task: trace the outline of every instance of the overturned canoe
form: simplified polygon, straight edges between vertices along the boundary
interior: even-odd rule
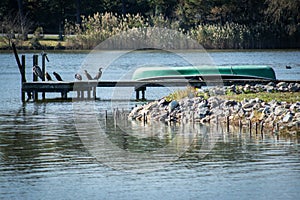
[[[137,69],[134,73],[132,79],[135,80],[150,80],[173,79],[178,79],[182,78],[191,79],[203,79],[210,78],[235,79],[257,79],[276,80],[276,76],[274,71],[272,67],[260,65],[239,65],[237,66],[198,66],[176,67],[142,67]]]

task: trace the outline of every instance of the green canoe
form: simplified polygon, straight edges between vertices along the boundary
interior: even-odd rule
[[[201,78],[204,79],[210,77],[220,78],[225,79],[257,79],[276,80],[275,72],[272,68],[268,66],[258,65],[240,65],[236,66],[198,66],[176,67],[142,67],[137,69],[134,73],[132,79],[135,80],[151,80],[174,79],[184,78],[188,79],[197,79]]]

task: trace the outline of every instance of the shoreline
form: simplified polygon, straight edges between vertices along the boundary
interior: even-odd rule
[[[195,92],[191,92],[185,97],[178,99],[173,99],[166,97],[146,104],[142,106],[136,107],[132,110],[128,116],[128,120],[144,121],[144,123],[148,123],[152,121],[159,121],[165,123],[185,123],[189,122],[205,124],[214,123],[221,123],[228,126],[231,125],[241,127],[253,128],[263,130],[267,130],[272,133],[279,134],[287,134],[295,136],[300,136],[300,84],[290,84],[281,82],[276,85],[271,83],[266,85],[244,86],[238,86],[234,85],[222,88],[212,88]],[[261,95],[258,91],[268,94],[279,95],[283,93],[292,96],[296,99],[292,102],[274,100],[268,101],[258,97]],[[235,95],[239,96],[247,93],[256,94],[259,96],[254,98],[239,100],[232,98]],[[241,87],[241,91],[236,89]]]

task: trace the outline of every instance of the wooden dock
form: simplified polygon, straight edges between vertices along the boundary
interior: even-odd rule
[[[114,81],[67,81],[45,81],[45,77],[39,82],[37,76],[33,73],[32,82],[27,82],[25,74],[25,57],[23,54],[20,61],[15,45],[12,45],[15,57],[20,71],[21,79],[21,101],[25,102],[29,100],[38,101],[40,92],[42,95],[42,100],[46,100],[46,93],[61,93],[61,100],[68,100],[68,93],[73,91],[77,93],[76,98],[80,100],[89,99],[97,99],[97,87],[103,88],[104,87],[132,87],[136,93],[136,100],[146,100],[145,92],[147,87],[183,87],[190,86],[200,88],[204,86],[229,86],[234,84],[241,85],[250,84],[248,85],[262,84],[266,84],[270,82],[270,80],[254,79],[225,79],[223,80],[219,77],[206,79],[203,81],[193,79],[189,80],[185,79],[173,80],[164,80],[134,81],[130,80]],[[48,59],[46,54],[42,54],[42,73],[45,74],[46,62]],[[33,55],[33,66],[38,64],[38,55]],[[271,81],[277,83],[283,81],[281,80]],[[300,83],[300,81],[285,81],[286,82],[295,82]],[[25,95],[27,94],[27,100]]]
[[[270,82],[270,80],[253,79],[243,80],[223,80],[209,81],[189,80],[189,81],[182,79],[183,80],[170,81],[172,80],[150,81],[81,81],[59,82],[50,81],[46,82],[22,82],[22,93],[27,93],[29,99],[38,100],[38,93],[61,93],[61,99],[68,99],[68,93],[74,91],[77,93],[77,99],[96,99],[97,97],[96,88],[98,87],[102,88],[107,87],[132,87],[136,93],[136,100],[146,100],[145,92],[147,87],[183,87],[190,86],[200,88],[204,86],[229,86],[234,84],[241,85],[245,85],[266,84]],[[280,82],[283,80],[277,80],[272,82],[276,83]],[[284,81],[287,82],[295,82],[300,83],[300,81]],[[44,95],[41,99],[45,99]],[[24,98],[22,101],[26,100]]]

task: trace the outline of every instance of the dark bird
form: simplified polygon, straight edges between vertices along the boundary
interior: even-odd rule
[[[33,73],[38,77],[43,80],[43,74],[41,69],[38,65],[34,65],[33,68]]]
[[[45,76],[48,81],[52,81],[52,79],[49,73],[47,72],[46,71]]]
[[[287,69],[291,69],[292,67],[287,65],[286,68]]]
[[[80,80],[82,80],[82,76],[78,73],[75,74],[75,79]]]
[[[48,63],[49,61],[49,60],[47,56],[47,52],[46,54],[43,50],[41,53],[41,56],[45,56],[46,60],[47,60]]]
[[[54,72],[53,73],[53,74],[56,78],[58,81],[63,81],[61,77],[58,73]]]
[[[94,80],[97,80],[101,78],[102,74],[102,68],[99,68],[99,70],[97,74],[94,78]]]
[[[89,73],[88,74],[87,70],[84,70],[84,72],[88,80],[93,80],[93,79]]]

